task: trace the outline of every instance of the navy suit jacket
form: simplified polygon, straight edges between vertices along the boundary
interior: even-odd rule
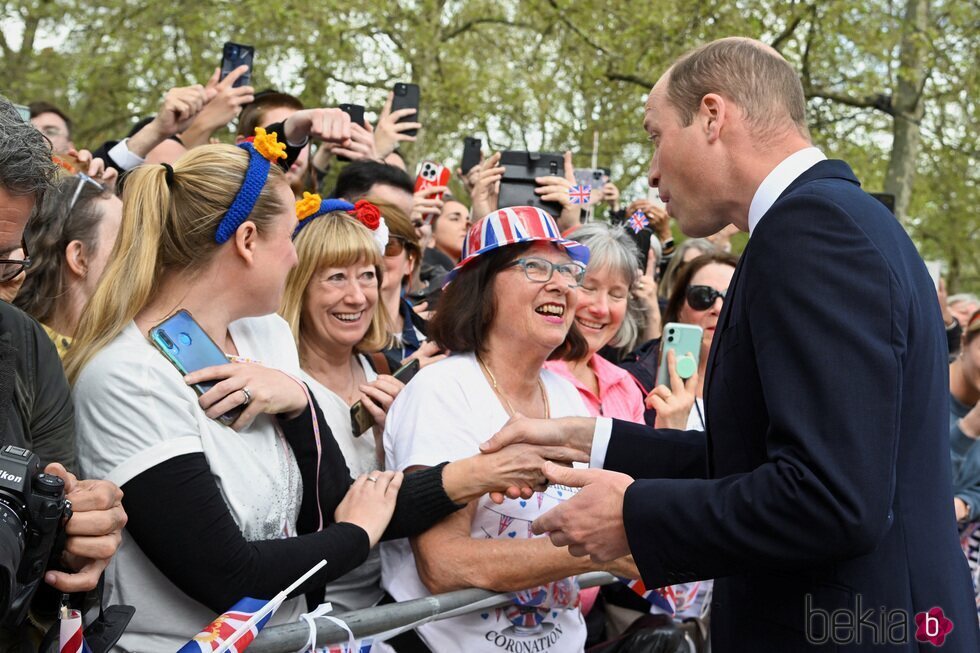
[[[914,614],[939,606],[954,625],[942,651],[980,652],[976,607],[964,556],[959,548],[952,500],[948,432],[948,375],[946,345],[935,289],[918,252],[894,216],[862,190],[848,165],[824,160],[794,180],[755,228],[735,273],[713,340],[705,383],[707,433],[657,430],[615,421],[604,466],[637,478],[625,493],[624,518],[629,543],[647,587],[716,577],[711,622],[713,651],[814,651],[810,642],[826,642],[826,648],[862,637],[839,650],[937,650],[916,641]],[[903,645],[899,626],[878,633],[868,624],[867,609],[879,623],[882,609],[906,611],[908,627]],[[859,622],[830,631],[835,609],[856,610]],[[899,621],[898,613],[886,613],[886,626]],[[835,624],[846,624],[848,616],[839,612]]]

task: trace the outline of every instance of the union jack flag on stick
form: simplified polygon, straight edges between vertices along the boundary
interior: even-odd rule
[[[225,653],[232,650],[238,653],[242,653],[251,643],[291,592],[326,565],[326,561],[322,560],[290,586],[268,601],[246,597],[239,601],[226,613],[222,614],[179,650],[178,653]]]

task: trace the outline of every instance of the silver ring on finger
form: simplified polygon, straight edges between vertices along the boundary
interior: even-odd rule
[[[368,476],[366,480],[371,482],[375,482],[375,484],[378,480],[378,477],[374,476]]]
[[[240,405],[244,407],[249,405],[252,400],[252,395],[247,387],[242,387],[241,391],[244,395],[244,400]]]

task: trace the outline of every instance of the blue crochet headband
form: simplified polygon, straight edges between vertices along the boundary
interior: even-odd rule
[[[302,229],[316,218],[330,212],[339,211],[352,212],[355,207],[349,202],[339,199],[328,199],[322,200],[319,195],[305,192],[303,199],[296,202],[298,222],[291,237],[295,239]]]
[[[254,208],[267,179],[272,164],[278,159],[286,159],[286,143],[278,143],[276,131],[268,135],[262,127],[256,127],[254,138],[237,145],[249,152],[249,162],[246,174],[241,187],[232,203],[221,220],[215,234],[215,240],[219,245],[230,239],[237,229],[248,217]]]

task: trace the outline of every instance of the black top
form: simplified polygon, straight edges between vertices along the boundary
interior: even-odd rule
[[[3,445],[14,445],[29,449],[41,457],[42,466],[58,461],[71,471],[75,468],[75,440],[73,407],[69,388],[56,348],[41,326],[27,314],[6,302],[0,302],[0,385],[10,393],[0,406],[0,424]]]
[[[271,598],[324,558],[329,563],[294,593],[321,592],[326,583],[351,571],[366,559],[370,547],[367,532],[352,523],[334,523],[333,514],[352,482],[345,460],[318,406],[314,404],[322,435],[321,474],[316,479],[317,453],[310,408],[292,420],[280,419],[280,425],[295,454],[303,480],[303,496],[297,525],[298,537],[251,542],[246,541],[224,501],[204,454],[198,453],[177,456],[143,472],[125,484],[123,504],[130,517],[126,529],[154,565],[182,591],[220,614],[242,597]],[[453,503],[442,488],[442,465],[408,475],[400,490],[394,516],[385,533],[385,540],[420,533],[462,506]],[[324,529],[318,531],[317,487],[323,512]]]

